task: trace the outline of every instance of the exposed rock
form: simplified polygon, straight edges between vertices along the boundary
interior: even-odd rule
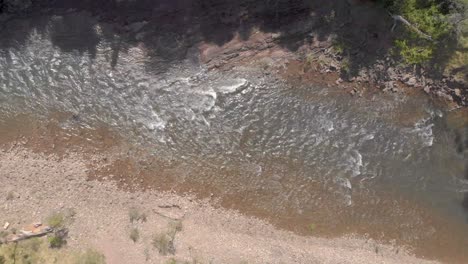
[[[228,80],[221,84],[220,85],[217,90],[219,92],[225,94],[240,92],[247,88],[250,84],[246,79],[243,79],[239,78],[241,79]]]
[[[392,91],[394,87],[394,85],[395,85],[393,81],[388,81],[390,82],[385,82],[383,91],[385,92]]]
[[[389,67],[387,70],[388,78],[391,80],[396,80],[398,76],[397,77],[397,73],[396,73],[394,68],[393,67]]]
[[[416,78],[414,77],[410,77],[405,83],[410,86],[415,86],[418,82]]]
[[[452,96],[441,91],[439,91],[435,94],[437,94],[437,96],[450,101],[453,101],[453,97]]]
[[[431,90],[429,86],[425,86],[423,90],[425,91],[423,92],[427,92],[425,93],[429,94],[431,93]]]

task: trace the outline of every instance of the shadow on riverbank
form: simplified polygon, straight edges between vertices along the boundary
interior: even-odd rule
[[[198,43],[204,42],[222,45],[230,41],[237,35],[246,40],[255,31],[281,33],[278,43],[283,47],[295,51],[300,47],[313,41],[327,42],[329,46],[339,41],[341,52],[349,57],[349,71],[356,75],[360,69],[374,64],[376,60],[382,59],[391,47],[393,37],[389,29],[392,24],[392,19],[386,15],[385,11],[368,4],[351,4],[347,1],[316,1],[296,0],[256,1],[251,0],[235,1],[222,0],[200,1],[179,0],[173,1],[97,1],[34,1],[27,5],[9,10],[6,5],[8,1],[3,3],[4,21],[1,30],[0,47],[3,49],[20,46],[26,42],[31,31],[42,33],[48,31],[54,44],[65,51],[76,51],[87,54],[92,57],[96,55],[96,46],[102,41],[114,42],[111,66],[117,65],[119,53],[141,42],[148,48],[153,61],[163,59],[167,61],[179,60],[185,58],[188,50]],[[23,21],[20,27],[9,26],[8,19],[21,18],[31,18],[35,16],[38,18]],[[96,27],[104,24],[108,25],[99,27],[105,31],[98,35]],[[86,11],[88,14],[81,14],[76,11]]]

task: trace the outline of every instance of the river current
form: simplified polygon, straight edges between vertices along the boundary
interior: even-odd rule
[[[302,232],[313,226],[313,232],[323,235],[340,235],[349,233],[370,234],[375,237],[423,248],[419,253],[431,257],[467,259],[468,233],[467,221],[468,212],[463,206],[464,195],[468,190],[468,181],[464,178],[466,162],[462,142],[467,132],[466,121],[450,118],[451,113],[433,103],[429,97],[377,94],[370,98],[354,98],[333,88],[302,84],[291,84],[277,77],[264,74],[260,69],[239,66],[228,72],[209,71],[191,57],[177,61],[154,60],[143,45],[130,45],[120,52],[116,62],[111,49],[116,44],[101,36],[107,32],[100,24],[93,27],[97,36],[95,50],[66,49],[54,45],[53,38],[69,43],[91,40],[80,38],[81,31],[64,26],[61,35],[53,35],[49,23],[40,31],[21,32],[22,20],[9,21],[9,26],[19,31],[14,34],[26,34],[27,41],[0,49],[0,120],[7,120],[19,114],[27,114],[46,121],[55,112],[72,113],[73,119],[59,123],[64,130],[104,124],[131,143],[176,168],[178,180],[212,187],[225,205],[254,215],[265,216],[280,225]],[[427,253],[436,248],[439,252]]]

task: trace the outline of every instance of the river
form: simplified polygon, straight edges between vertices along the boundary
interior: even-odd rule
[[[110,32],[105,25],[93,25],[95,39],[83,38],[80,16],[71,15],[53,17],[50,23],[41,18],[12,20],[0,33],[3,44],[20,36],[25,40],[14,45],[3,45],[0,51],[0,131],[6,135],[15,127],[28,126],[20,122],[31,122],[17,117],[21,115],[32,117],[38,124],[45,125],[53,119],[62,130],[74,133],[80,129],[94,129],[103,125],[136,148],[144,150],[145,155],[128,156],[141,162],[156,159],[145,174],[149,187],[154,182],[164,182],[163,177],[173,177],[172,187],[216,196],[220,206],[237,209],[247,214],[267,218],[274,224],[303,234],[329,236],[357,234],[412,247],[418,255],[450,261],[468,261],[468,209],[462,206],[468,189],[466,152],[463,145],[468,137],[468,128],[465,113],[450,112],[424,95],[411,96],[377,93],[370,98],[351,97],[336,87],[322,87],[310,84],[292,84],[276,76],[267,74],[256,68],[239,66],[227,72],[208,70],[189,54],[186,59],[176,61],[156,60],[143,45],[128,45],[119,52],[117,61],[112,49],[120,40],[103,37]],[[25,32],[25,24],[42,23],[43,28]],[[54,119],[57,113],[67,113],[69,118]],[[64,28],[52,30],[58,23]],[[64,45],[56,46],[57,39]]]

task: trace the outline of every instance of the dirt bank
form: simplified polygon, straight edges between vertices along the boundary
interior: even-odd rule
[[[289,232],[279,230],[260,220],[246,217],[236,212],[211,207],[207,201],[196,201],[188,197],[182,197],[174,194],[151,191],[130,193],[117,188],[112,182],[87,181],[87,162],[77,154],[72,154],[60,159],[54,156],[34,153],[24,148],[15,148],[8,150],[3,150],[0,155],[0,173],[2,201],[0,217],[2,223],[7,221],[12,224],[10,228],[18,228],[25,224],[44,220],[52,213],[71,209],[76,213],[69,225],[68,249],[96,248],[105,255],[108,263],[163,263],[173,258],[180,261],[199,261],[195,263],[431,263],[409,256],[404,250],[381,245],[374,241],[354,238],[324,239],[297,236]],[[167,232],[172,221],[181,221],[182,229],[175,234],[174,245],[175,253],[164,256],[151,244],[155,234]],[[146,220],[131,222],[129,212],[135,209],[145,215]],[[129,237],[132,228],[137,228],[140,236],[135,243]]]

